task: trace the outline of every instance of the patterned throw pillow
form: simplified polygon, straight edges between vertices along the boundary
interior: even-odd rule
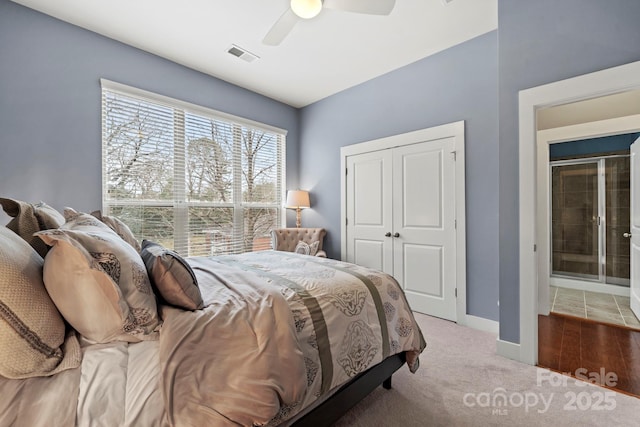
[[[52,375],[58,372],[79,366],[82,357],[79,344],[74,334],[65,337],[65,325],[63,320],[47,292],[42,281],[42,272],[43,260],[29,245],[14,232],[5,227],[0,227],[0,309],[0,375],[7,378],[23,378]]]
[[[108,342],[118,340],[134,342],[142,340],[157,339],[157,328],[160,323],[155,299],[143,261],[135,249],[125,242],[107,226],[91,215],[65,210],[67,222],[57,230],[49,230],[36,233],[42,240],[53,247],[46,256],[44,266],[44,283],[52,299],[66,320],[85,337],[96,342]]]
[[[95,217],[105,224],[115,232],[125,241],[131,245],[137,252],[141,252],[141,245],[135,237],[128,226],[121,220],[115,216],[103,215],[100,210],[96,210],[90,214]]]
[[[315,256],[318,250],[319,245],[319,241],[315,241],[310,245],[305,242],[301,241],[299,241],[295,248],[294,252],[300,254]]]
[[[189,265],[180,255],[173,251],[166,248],[159,244],[143,239],[141,255],[144,261],[150,279],[152,284],[164,301],[171,305],[190,310],[195,310],[203,307],[203,301],[195,274]]]
[[[65,221],[63,216],[55,209],[43,202],[32,204],[8,198],[0,198],[0,204],[6,213],[14,218],[5,226],[17,234],[33,247],[40,256],[44,257],[49,249],[47,245],[38,238],[32,235],[36,232],[43,230],[57,228],[61,226]]]

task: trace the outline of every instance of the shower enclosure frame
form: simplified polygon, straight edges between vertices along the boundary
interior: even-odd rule
[[[608,290],[617,294],[621,287],[628,289],[630,284],[630,279],[624,279],[613,277],[607,277],[607,243],[606,168],[605,163],[607,159],[620,158],[630,158],[630,154],[613,154],[607,155],[549,161],[548,195],[550,208],[548,212],[549,236],[549,262],[550,284],[579,289],[584,289],[580,282],[586,282],[586,287],[595,285],[599,289],[592,289],[600,292]],[[597,219],[596,217],[598,238],[597,249],[598,275],[582,274],[563,274],[559,272],[554,272],[553,259],[554,255],[553,244],[553,208],[553,171],[554,167],[568,166],[581,164],[597,164]]]

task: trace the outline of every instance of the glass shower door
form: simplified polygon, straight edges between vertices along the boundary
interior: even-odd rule
[[[604,159],[605,168],[606,224],[606,283],[626,286],[630,286],[630,239],[623,234],[630,232],[630,157],[616,157]]]
[[[551,166],[552,275],[570,277],[596,281],[603,283],[628,286],[630,282],[630,249],[629,240],[625,235],[630,230],[630,164],[628,156],[613,156],[600,159],[555,161]]]
[[[557,275],[574,277],[591,280],[600,280],[600,241],[599,192],[598,177],[599,173],[598,160],[588,162],[553,165],[551,169],[552,221],[552,274]]]

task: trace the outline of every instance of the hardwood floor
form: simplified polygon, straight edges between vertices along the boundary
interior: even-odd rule
[[[539,315],[538,323],[539,359],[538,365],[555,371],[581,377],[588,377],[590,373],[612,372],[617,375],[617,385],[608,387],[622,392],[640,397],[640,331],[624,327],[605,324],[583,319],[551,313],[549,316]]]

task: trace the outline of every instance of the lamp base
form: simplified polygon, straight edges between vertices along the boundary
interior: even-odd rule
[[[300,208],[296,208],[296,228],[301,228],[301,210]]]

